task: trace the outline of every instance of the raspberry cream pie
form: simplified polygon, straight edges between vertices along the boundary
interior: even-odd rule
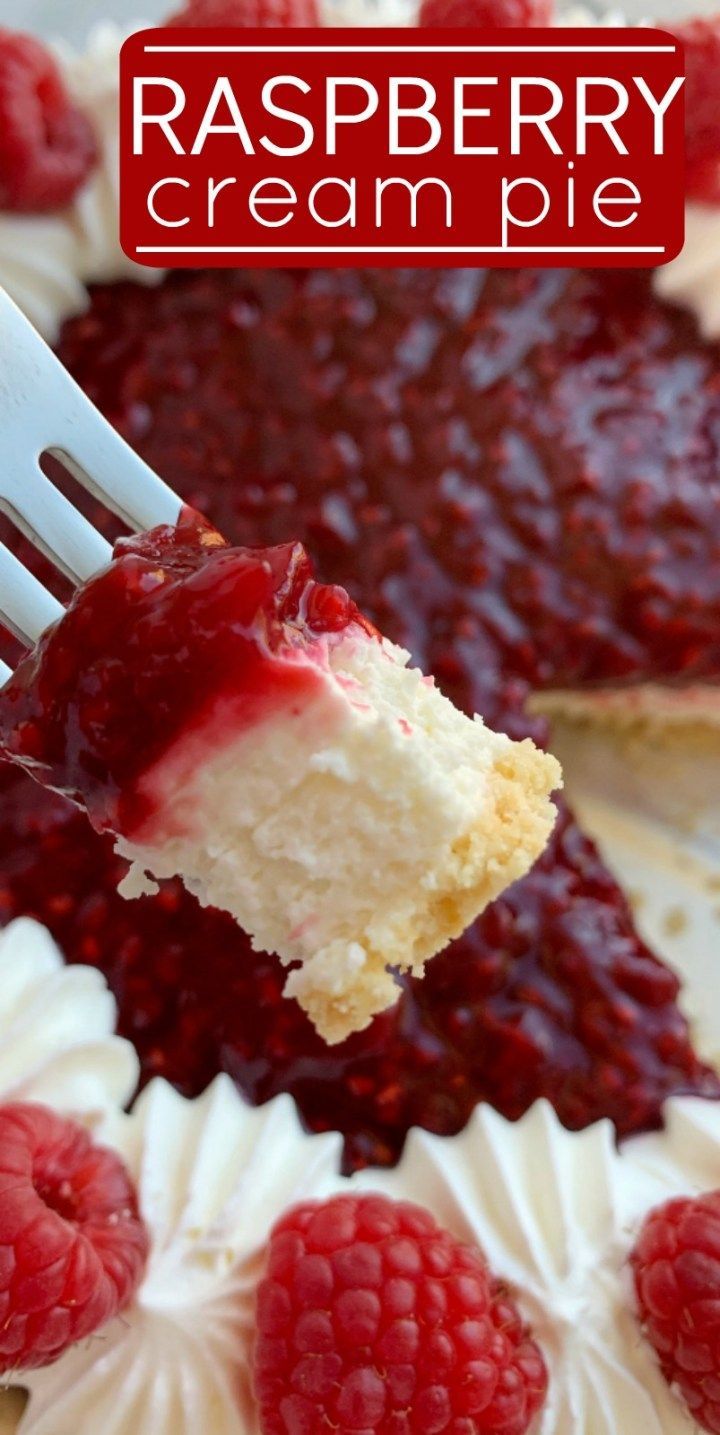
[[[60,640],[84,610],[83,596],[34,663],[26,658],[2,703],[16,714],[15,755],[44,766],[54,793],[8,763],[0,781],[0,917],[11,924],[0,940],[0,1130],[15,1129],[12,1171],[0,1151],[0,1313],[25,1368],[0,1344],[19,1435],[401,1435],[679,1435],[718,1429],[720,1080],[696,1052],[679,1004],[679,980],[640,940],[627,899],[565,803],[541,859],[416,979],[405,974],[399,1003],[331,1049],[285,992],[281,962],[256,951],[229,914],[199,903],[176,877],[165,877],[147,833],[168,802],[163,759],[204,695],[188,681],[152,700],[169,722],[154,753],[146,730],[131,747],[128,706],[113,751],[69,746],[66,704],[55,727],[36,702],[52,656],[85,706],[84,733],[109,735],[103,693],[77,684],[92,645]],[[485,777],[526,755],[536,779],[534,818],[542,827],[553,767],[523,741],[548,742],[540,704],[566,699],[618,714],[713,718],[720,679],[720,353],[713,343],[714,66],[717,26],[691,28],[688,160],[707,226],[689,225],[689,249],[665,272],[191,272],[167,277],[136,270],[117,250],[117,36],[105,29],[80,56],[62,52],[43,134],[65,157],[16,147],[0,225],[0,277],[55,343],[65,363],[126,436],[233,545],[268,550],[270,573],[284,580],[282,630],[305,654],[322,712],[331,693],[353,731],[358,688],[384,719],[429,702],[449,742],[444,701],[403,662],[398,643],[464,714],[480,711],[508,740],[460,720]],[[184,541],[191,582],[204,528],[122,542],[104,583],[172,566]],[[0,36],[0,112],[21,127],[48,59],[11,48],[10,81]],[[548,20],[545,6],[451,0],[456,18]],[[391,721],[377,771],[395,765],[382,799],[391,803],[412,736]],[[182,21],[247,19],[246,0],[190,0]],[[123,900],[129,857],[161,878],[157,892]],[[292,23],[289,1],[252,0],[253,21]],[[96,1259],[107,1233],[119,1280],[110,1301]],[[65,174],[62,208],[43,205],[43,184]],[[278,771],[290,752],[286,719],[273,735]],[[235,566],[238,550],[211,543],[203,556]],[[94,1203],[78,1206],[85,1161]],[[426,23],[441,23],[440,0],[426,0]],[[139,1069],[147,1089],[125,1110]],[[92,809],[95,833],[65,793]],[[105,976],[119,1002],[117,1038]],[[420,775],[430,802],[433,766]],[[47,1180],[49,1145],[61,1155]]]
[[[119,852],[134,864],[122,887],[130,894],[147,888],[146,872],[158,878],[179,876],[200,901],[233,914],[257,945],[298,966],[286,983],[325,1039],[337,1043],[397,999],[399,992],[389,966],[421,975],[424,962],[464,929],[510,882],[524,875],[545,844],[555,815],[548,793],[560,781],[558,764],[527,740],[517,743],[458,712],[429,679],[407,665],[409,655],[382,640],[341,588],[318,583],[299,543],[264,549],[232,549],[209,524],[188,510],[176,525],[117,542],[113,563],[78,590],[63,617],[18,668],[0,696],[1,749],[51,788],[85,807],[96,830],[116,834]]]
[[[662,691],[678,703],[700,691],[712,696],[720,673],[720,535],[718,354],[688,314],[661,301],[648,274],[586,271],[214,271],[158,276],[132,267],[116,247],[117,36],[105,29],[81,56],[60,53],[68,102],[92,120],[96,156],[61,210],[0,214],[0,276],[55,341],[62,358],[91,396],[155,467],[234,544],[265,548],[302,541],[324,583],[340,585],[389,639],[404,648],[455,705],[515,739],[547,743],[545,720],[529,711],[538,694]],[[608,1116],[622,1136],[660,1124],[663,1100],[678,1092],[720,1097],[719,1077],[698,1057],[678,1002],[679,982],[640,939],[626,897],[564,804],[541,860],[432,963],[422,984],[405,975],[400,1003],[330,1051],[285,991],[279,960],[258,953],[228,915],[200,904],[173,878],[131,903],[116,893],[128,864],[73,806],[7,766],[0,810],[1,918],[30,914],[46,922],[71,960],[98,965],[119,997],[121,1030],[137,1047],[145,1079],[160,1073],[190,1096],[221,1070],[255,1103],[289,1091],[310,1128],[343,1132],[347,1168],[396,1161],[411,1125],[456,1133],[483,1099],[513,1119],[544,1095],[571,1129]]]

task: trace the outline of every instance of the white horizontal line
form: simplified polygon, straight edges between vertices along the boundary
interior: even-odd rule
[[[458,45],[435,46],[389,45],[358,45],[349,43],[344,45],[147,45],[143,47],[145,53],[370,53],[475,53],[566,53],[677,54],[677,47],[672,45],[505,45]]]
[[[350,246],[261,246],[257,245],[237,246],[201,246],[141,245],[135,247],[135,254],[236,254],[251,253],[285,254],[294,253],[325,254],[410,254],[414,253],[467,254],[541,253],[546,254],[638,254],[665,253],[666,246],[554,246],[550,245],[504,246],[395,246],[391,247],[366,245]]]

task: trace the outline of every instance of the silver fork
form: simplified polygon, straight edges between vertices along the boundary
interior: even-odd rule
[[[182,502],[130,447],[97,410],[5,292],[0,287],[0,508],[20,531],[72,582],[78,585],[109,562],[112,547],[43,473],[39,461],[44,454],[55,455],[80,484],[135,531],[177,521]],[[0,543],[0,619],[28,648],[33,646],[46,628],[63,614],[63,607],[4,544]],[[11,669],[0,661],[0,685],[11,675]]]

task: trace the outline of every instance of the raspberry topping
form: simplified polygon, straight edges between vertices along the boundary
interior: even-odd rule
[[[187,4],[165,22],[168,26],[191,27],[211,26],[272,28],[317,27],[321,22],[316,0],[188,0]]]
[[[686,68],[685,110],[686,150],[686,190],[694,199],[711,203],[720,203],[720,112],[717,101],[718,89],[720,85],[720,17],[694,19],[680,25],[668,27],[684,45]]]
[[[66,327],[60,355],[82,385],[149,462],[236,544],[305,542],[324,579],[343,585],[391,638],[404,644],[458,704],[517,736],[544,734],[524,708],[529,687],[627,681],[716,681],[720,676],[720,488],[717,459],[720,412],[717,351],[701,343],[689,316],[659,304],[642,272],[219,271],[176,275],[154,290],[124,285],[95,289],[90,312]],[[434,960],[424,983],[407,982],[399,1007],[341,1046],[328,1050],[293,1003],[283,1000],[281,964],[256,952],[231,920],[201,907],[174,882],[158,896],[127,903],[115,891],[125,866],[79,812],[16,771],[4,770],[0,808],[0,921],[25,912],[48,924],[70,960],[100,965],[119,1000],[122,1030],[138,1047],[146,1078],[159,1073],[193,1096],[221,1069],[256,1103],[291,1091],[311,1129],[343,1131],[347,1167],[394,1161],[412,1124],[452,1135],[484,1099],[512,1120],[543,1095],[573,1130],[607,1115],[622,1135],[660,1124],[663,1101],[674,1092],[720,1095],[718,1080],[696,1057],[677,1000],[678,980],[639,939],[626,898],[564,805],[546,855],[463,938]],[[51,583],[53,574],[23,545],[22,555]],[[18,548],[17,533],[2,525],[2,538]]]
[[[554,0],[422,0],[417,23],[422,27],[474,28],[544,27],[551,24],[554,12]]]
[[[546,1398],[547,1376],[542,1354],[528,1333],[510,1296],[492,1277],[479,1250],[459,1242],[420,1207],[371,1194],[341,1196],[296,1207],[277,1223],[270,1237],[267,1270],[258,1290],[255,1377],[262,1435],[296,1435],[328,1429],[344,1435],[523,1435]]]
[[[720,1433],[720,1377],[718,1373],[718,1354],[720,1350],[720,1190],[692,1198],[676,1198],[650,1212],[630,1256],[640,1317],[644,1332],[656,1352],[665,1378],[682,1396],[695,1422],[704,1430]]]
[[[60,209],[69,203],[85,181],[97,158],[97,148],[90,120],[71,102],[53,56],[40,42],[30,36],[0,29],[0,209],[35,212]]]
[[[85,805],[96,828],[147,839],[155,811],[141,778],[183,732],[211,721],[213,736],[246,728],[278,709],[310,699],[321,676],[313,664],[294,661],[316,641],[356,623],[368,626],[342,588],[316,583],[303,546],[290,543],[267,549],[231,548],[200,515],[186,508],[178,524],[117,541],[113,562],[76,592],[61,622],[47,632],[0,693],[0,747],[49,785]]]
[[[139,1215],[135,1191],[124,1165],[114,1153],[93,1143],[84,1128],[40,1105],[17,1103],[0,1106],[0,1371],[7,1373],[48,1365],[71,1345],[98,1330],[128,1304],[142,1276],[148,1249],[148,1235]]]

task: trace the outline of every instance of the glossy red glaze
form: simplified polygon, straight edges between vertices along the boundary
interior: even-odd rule
[[[176,276],[157,291],[123,286],[96,291],[89,314],[66,327],[60,353],[88,391],[158,470],[235,542],[273,544],[301,538],[326,581],[342,583],[388,635],[406,644],[455,701],[516,735],[545,731],[523,708],[529,688],[560,683],[714,680],[720,676],[720,371],[717,351],[701,343],[690,319],[660,306],[638,273],[494,272],[222,272]],[[229,920],[201,909],[172,883],[156,898],[125,904],[113,890],[122,866],[82,816],[23,777],[8,772],[0,817],[1,913],[31,912],[49,924],[72,959],[101,965],[119,998],[122,1028],[138,1045],[146,1074],[162,1073],[191,1093],[223,1068],[255,1102],[289,1089],[312,1127],[344,1130],[348,1165],[394,1160],[411,1123],[456,1132],[482,1098],[513,1118],[544,1094],[571,1128],[608,1115],[623,1134],[658,1123],[663,1099],[676,1090],[720,1095],[718,1080],[697,1061],[676,1003],[677,980],[639,941],[626,900],[565,808],[542,861],[429,968],[424,983],[408,983],[401,1004],[340,1048],[325,1049],[293,1002],[282,1001],[279,965],[255,954]]]
[[[342,588],[315,583],[307,554],[298,542],[254,549],[229,547],[207,521],[188,508],[177,525],[116,541],[112,563],[76,592],[62,621],[49,630],[0,693],[0,750],[25,766],[33,776],[86,808],[96,829],[150,841],[163,817],[146,776],[174,745],[198,734],[207,746],[234,737],[278,710],[299,711],[324,681],[318,641],[363,620]]]

